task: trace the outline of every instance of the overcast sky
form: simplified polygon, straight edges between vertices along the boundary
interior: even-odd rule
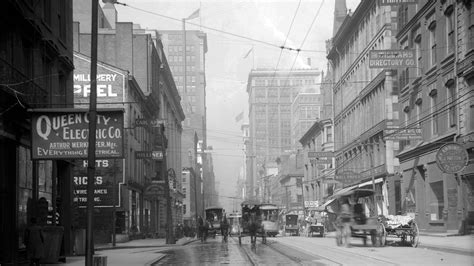
[[[246,90],[246,82],[251,68],[289,69],[308,68],[307,61],[311,57],[311,67],[326,71],[325,41],[332,36],[334,0],[213,0],[174,0],[170,1],[152,0],[118,0],[130,6],[116,6],[118,11],[118,21],[138,23],[143,28],[162,30],[171,30],[182,29],[181,19],[187,17],[200,7],[200,17],[189,21],[198,25],[187,24],[186,29],[194,30],[200,29],[208,35],[208,52],[206,56],[207,104],[207,121],[208,145],[213,146],[214,170],[221,192],[220,202],[228,211],[232,211],[233,205],[240,206],[232,198],[235,194],[236,182],[243,163],[243,148],[240,128],[242,121],[236,122],[235,117],[244,110],[247,116],[248,97]],[[347,0],[347,8],[355,10],[360,0]],[[283,45],[291,49],[302,49],[300,53],[286,49],[277,48]]]

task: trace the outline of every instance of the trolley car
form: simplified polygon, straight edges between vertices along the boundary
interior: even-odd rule
[[[274,237],[278,234],[279,230],[279,221],[278,216],[279,210],[277,206],[277,205],[269,203],[264,203],[260,205],[260,209],[262,217],[262,222],[264,230],[267,236]]]

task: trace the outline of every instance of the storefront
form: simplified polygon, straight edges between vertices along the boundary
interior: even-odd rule
[[[445,144],[453,141],[453,136],[448,136],[433,143],[429,143],[410,150],[405,151],[399,155],[400,161],[400,167],[402,171],[401,190],[402,209],[403,213],[414,213],[417,224],[421,230],[440,232],[458,232],[462,224],[463,217],[467,216],[467,206],[469,205],[463,197],[472,192],[468,173],[462,175],[446,173],[441,170],[437,163],[437,153],[441,146]]]

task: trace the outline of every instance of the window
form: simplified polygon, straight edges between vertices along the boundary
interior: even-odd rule
[[[421,104],[423,103],[421,99],[422,98],[418,98],[415,103],[416,103],[416,120],[418,124],[418,127],[421,128],[421,120],[420,122],[421,114]]]
[[[455,38],[455,25],[453,11],[453,7],[452,5],[447,8],[445,13],[446,19],[446,51],[448,55],[454,52]]]
[[[432,21],[434,22],[431,22],[428,28],[429,32],[429,45],[430,53],[429,51],[430,59],[430,66],[434,66],[436,63],[436,39],[436,21]]]
[[[429,95],[430,95],[431,99],[431,104],[430,108],[431,112],[431,121],[432,131],[432,135],[437,135],[438,133],[438,110],[437,112],[438,98],[437,91],[436,89],[432,89]]]
[[[184,196],[183,198],[186,198],[187,192],[186,187],[183,187],[182,190],[182,192]]]
[[[455,81],[451,79],[446,83],[447,91],[447,104],[449,107],[448,114],[449,112],[448,118],[448,122],[450,127],[455,127],[457,123],[456,105],[457,99]]]
[[[430,183],[431,192],[432,192],[430,196],[430,211],[431,215],[430,220],[441,220],[443,215],[444,203],[444,196],[443,181],[438,181],[436,182]]]
[[[186,214],[186,204],[183,204],[183,214]]]

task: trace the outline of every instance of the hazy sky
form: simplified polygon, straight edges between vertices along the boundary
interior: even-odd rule
[[[232,198],[235,194],[236,182],[243,164],[242,135],[240,128],[242,121],[236,122],[235,117],[244,110],[247,116],[248,96],[245,89],[249,72],[253,68],[287,69],[294,68],[307,68],[307,58],[311,58],[312,68],[326,69],[326,52],[325,41],[332,36],[334,0],[213,0],[174,0],[170,1],[152,0],[120,0],[129,7],[116,5],[118,12],[118,20],[140,24],[142,28],[162,30],[182,29],[181,19],[187,17],[200,7],[200,17],[189,21],[204,27],[187,24],[186,29],[194,30],[200,29],[207,34],[208,50],[206,57],[207,105],[207,119],[208,145],[213,146],[214,170],[221,191],[220,202],[228,211],[232,211],[232,205],[239,206]],[[355,10],[360,0],[347,0],[347,8]],[[284,45],[289,48],[305,50],[299,53],[278,47]],[[253,50],[244,58],[250,49]]]

